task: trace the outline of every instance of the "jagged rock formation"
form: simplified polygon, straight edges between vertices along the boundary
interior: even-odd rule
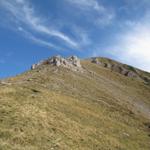
[[[42,65],[49,65],[47,64],[51,65],[58,66],[56,67],[62,66],[70,69],[74,71],[78,71],[82,69],[80,62],[80,60],[77,56],[73,56],[66,58],[64,58],[58,55],[59,56],[55,56],[48,59],[40,62],[36,64],[33,64],[31,68],[32,70],[37,68],[38,67]]]

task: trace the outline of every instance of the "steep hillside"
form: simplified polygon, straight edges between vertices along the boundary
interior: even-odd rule
[[[150,74],[137,69],[106,58],[94,58],[82,60],[80,65],[80,60],[74,56],[66,59],[59,56],[55,56],[32,66],[32,69],[20,75],[1,81],[0,86],[0,150],[73,150],[150,150],[150,87],[149,82]]]

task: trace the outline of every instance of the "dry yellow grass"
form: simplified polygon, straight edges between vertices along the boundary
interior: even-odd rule
[[[81,63],[86,71],[82,72],[76,72],[63,68],[58,68],[47,65],[40,69],[29,71],[19,76],[6,80],[12,85],[0,85],[0,150],[51,150],[49,149],[58,150],[128,150],[150,150],[150,143],[149,128],[144,124],[150,122],[149,114],[150,106],[150,87],[142,82],[135,79],[125,77],[117,73],[112,72],[108,69],[101,67],[86,60]]]

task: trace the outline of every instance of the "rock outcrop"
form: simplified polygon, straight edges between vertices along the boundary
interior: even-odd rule
[[[92,61],[91,62],[96,64],[100,64],[99,60],[96,58],[92,58]]]
[[[33,64],[31,68],[32,70],[37,68],[38,67],[42,65],[52,65],[58,67],[60,66],[68,68],[74,71],[77,71],[82,69],[82,67],[80,63],[80,59],[76,56],[72,56],[67,58],[64,58],[58,55],[59,56],[55,56],[48,59],[40,62],[36,64]]]
[[[0,84],[3,85],[10,85],[12,84],[6,81],[0,80]]]
[[[114,61],[112,64],[110,60],[106,61],[103,60],[105,59],[101,60],[100,59],[95,57],[96,58],[92,58],[91,62],[99,65],[106,68],[110,69],[110,70],[121,74],[128,77],[135,78],[140,78],[138,74],[136,73],[137,72],[131,69],[128,69],[130,68],[122,64],[116,63],[118,62],[115,63]]]

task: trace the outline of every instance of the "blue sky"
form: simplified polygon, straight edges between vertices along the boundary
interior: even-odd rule
[[[97,56],[105,56],[137,67],[150,72],[150,0],[144,0],[141,1],[137,0],[42,0],[0,0],[0,74],[0,78],[2,78],[15,75],[29,69],[32,64],[37,62],[42,59],[46,58],[53,55],[62,55],[66,57],[70,55],[76,55],[82,58]]]

